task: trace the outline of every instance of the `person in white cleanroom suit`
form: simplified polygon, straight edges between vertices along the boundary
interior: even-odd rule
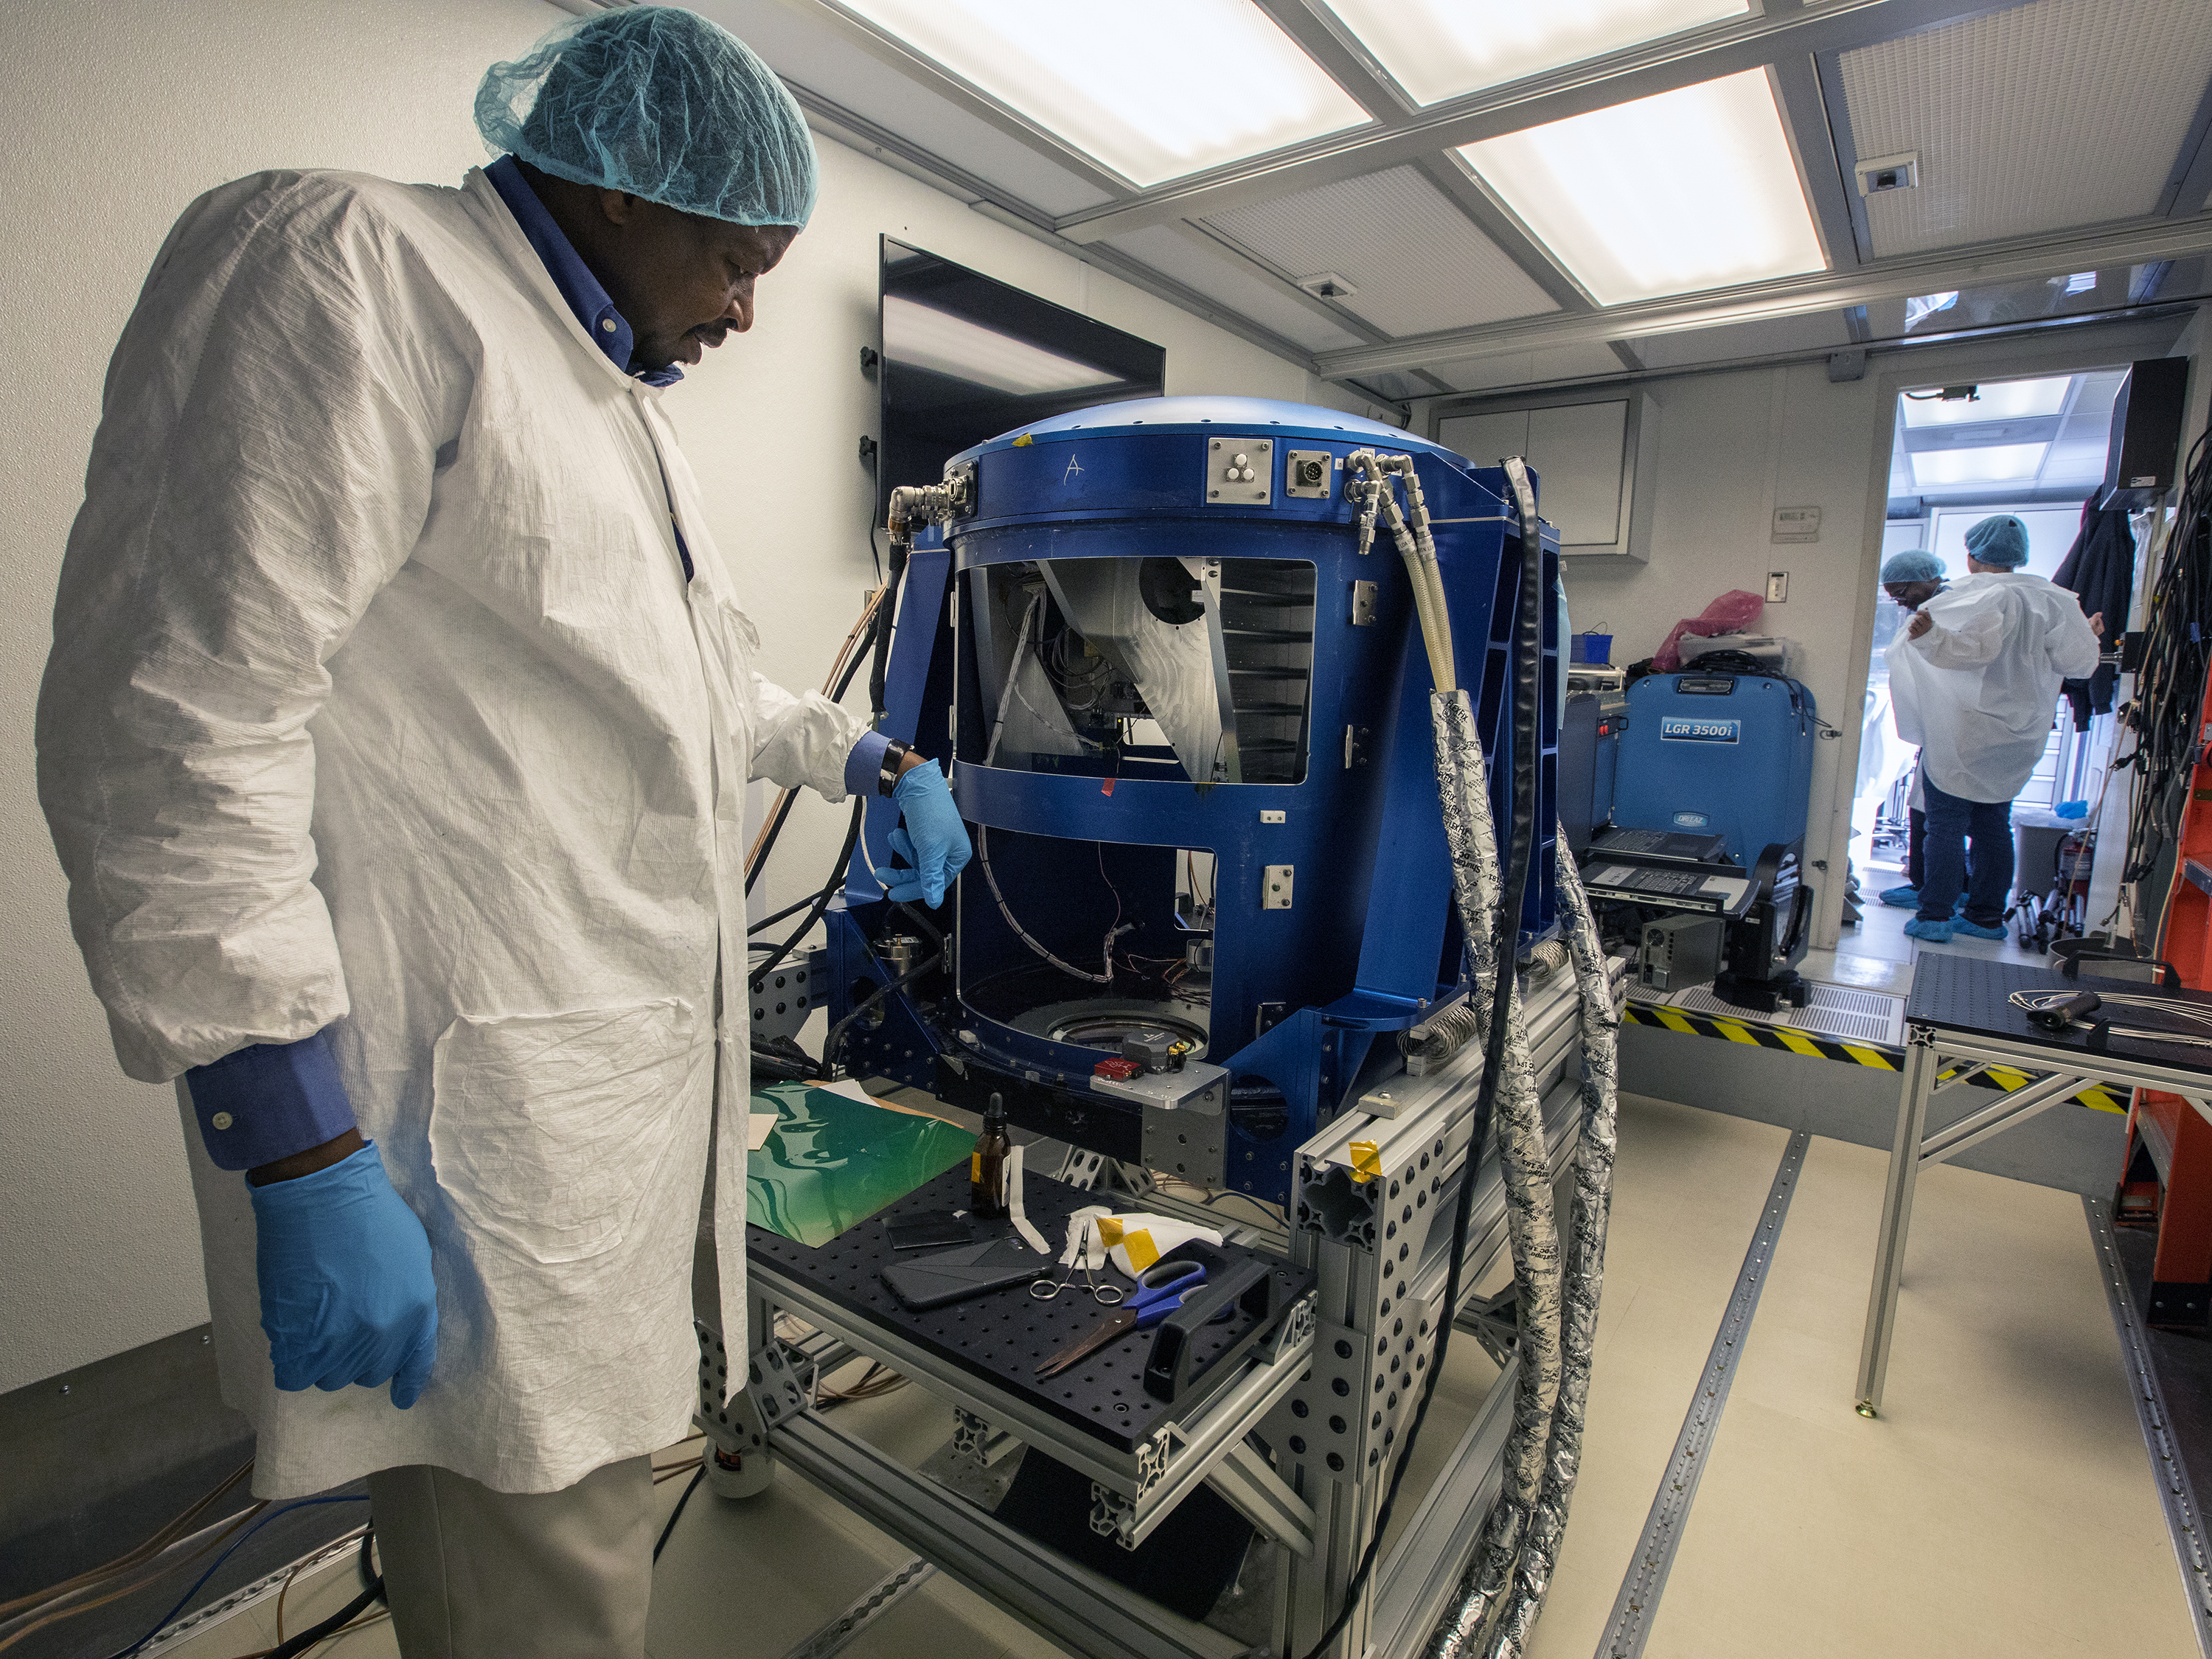
[[[1905,933],[1929,942],[1948,942],[1955,933],[2001,940],[2014,866],[2009,810],[2046,746],[2062,681],[2095,672],[2103,617],[2083,617],[2076,596],[2020,568],[2029,555],[2026,526],[2008,514],[1984,519],[1968,530],[1968,578],[1925,600],[1887,648],[1895,720],[1899,737],[1921,747],[1920,780],[1926,803],[1926,837],[1918,908]],[[1968,887],[1966,851],[1972,842],[1972,883]],[[1960,890],[1966,892],[1963,915],[1953,916]]]
[[[896,793],[905,821],[892,896],[938,902],[968,848],[943,775],[817,695],[791,696],[753,672],[760,645],[663,404],[682,369],[752,323],[756,290],[812,210],[816,159],[797,105],[745,46],[687,10],[637,7],[569,24],[484,81],[476,116],[498,161],[450,189],[331,173],[269,172],[216,189],[188,208],[164,245],[112,361],[82,509],[68,544],[37,728],[41,798],[70,881],[72,922],[128,1073],[180,1087],[225,1395],[258,1428],[257,1492],[280,1498],[368,1477],[393,1619],[406,1655],[641,1655],[652,1545],[649,1451],[684,1436],[696,1401],[690,1269],[711,1143],[723,1328],[744,1352],[747,1079],[742,813],[746,780]]]

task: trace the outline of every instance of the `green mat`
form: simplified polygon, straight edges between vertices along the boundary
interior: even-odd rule
[[[884,1109],[802,1083],[786,1083],[754,1091],[751,1109],[757,1113],[776,1112],[780,1121],[762,1147],[749,1152],[749,1221],[810,1247],[818,1248],[966,1158],[975,1146],[973,1134],[937,1120]]]

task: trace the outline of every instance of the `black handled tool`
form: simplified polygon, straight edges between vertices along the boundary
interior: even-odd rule
[[[1278,1313],[1278,1279],[1269,1262],[1257,1258],[1246,1260],[1210,1281],[1202,1291],[1190,1297],[1158,1328],[1145,1374],[1145,1390],[1157,1399],[1173,1401],[1190,1380],[1197,1335],[1208,1322],[1236,1308],[1256,1320],[1255,1329],[1264,1328]]]

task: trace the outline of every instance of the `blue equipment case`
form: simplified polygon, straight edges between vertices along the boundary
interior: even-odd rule
[[[1806,833],[1813,755],[1819,724],[1812,694],[1795,680],[1751,674],[1687,672],[1650,674],[1630,687],[1627,727],[1621,735],[1612,820],[1620,828],[1725,836],[1730,857],[1748,868],[1769,846],[1797,846]]]

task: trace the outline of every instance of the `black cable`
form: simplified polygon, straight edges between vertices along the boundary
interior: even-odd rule
[[[909,538],[903,532],[892,536],[890,550],[890,565],[884,599],[878,608],[870,681],[871,710],[879,721],[886,709],[886,684],[890,648],[896,625],[896,615],[909,554]]]
[[[1306,1657],[1321,1659],[1348,1625],[1367,1586],[1401,1486],[1439,1382],[1455,1322],[1481,1152],[1489,1134],[1505,1051],[1519,929],[1532,855],[1540,720],[1543,583],[1540,532],[1533,497],[1524,478],[1510,471],[1522,526],[1522,557],[1517,605],[1511,699],[1514,720],[1512,815],[1504,879],[1492,939],[1498,976],[1485,1048],[1484,1066],[1455,1209],[1446,1287],[1438,1309],[1436,1345],[1413,1419],[1399,1446],[1397,1459],[1358,1568],[1346,1588],[1341,1609]]]
[[[361,1572],[365,1586],[361,1594],[332,1615],[268,1650],[262,1659],[292,1659],[338,1632],[374,1603],[386,1599],[384,1580],[380,1575],[372,1577],[370,1555],[373,1541],[373,1528],[362,1538]]]
[[[691,1496],[703,1480],[706,1471],[706,1463],[703,1456],[701,1464],[678,1498],[653,1548],[653,1559],[657,1563]],[[709,1457],[714,1455],[710,1449],[704,1455]]]
[[[797,799],[796,790],[783,798],[745,880],[744,891],[749,896],[757,879],[765,868]],[[863,662],[868,659],[869,650],[882,615],[880,610],[871,620],[869,631],[863,638],[830,693],[830,701],[841,703]]]
[[[763,965],[747,969],[747,983],[764,977],[783,962],[803,938],[819,922],[832,897],[843,885],[852,854],[858,840],[867,801],[866,795],[855,795],[845,840],[833,867],[830,881],[816,894],[809,915],[799,927],[775,949]]]
[[[748,930],[749,934],[764,930],[813,903],[825,891],[834,891],[836,884],[833,883],[827,888],[812,891],[762,921],[750,924]]]
[[[2144,887],[2171,854],[2188,800],[2201,746],[2198,725],[2212,654],[2212,431],[2201,434],[2189,453],[2163,567],[2149,600],[2136,693],[2124,718],[2136,735],[2136,750],[2123,761],[2142,772],[2130,813],[2124,877],[2136,890],[2136,935],[2154,934],[2162,924],[2168,891],[2153,889],[2147,915]]]

